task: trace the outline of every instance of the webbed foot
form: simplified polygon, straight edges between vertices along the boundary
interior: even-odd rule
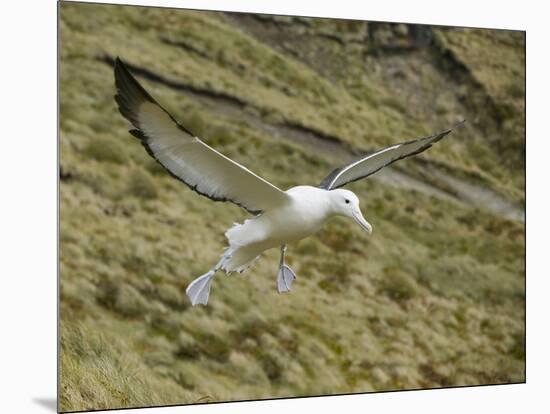
[[[289,292],[292,284],[296,277],[295,273],[293,272],[291,268],[284,264],[282,264],[279,269],[277,280],[277,284],[278,292],[281,293]]]

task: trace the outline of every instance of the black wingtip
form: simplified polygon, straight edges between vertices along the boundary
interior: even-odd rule
[[[116,56],[114,64],[115,75],[115,77],[117,73],[132,76],[127,66],[126,65],[119,56]]]
[[[453,129],[455,129],[459,128],[464,127],[467,121],[464,119],[458,123]]]
[[[115,75],[116,77],[117,70],[118,72],[121,67],[124,67],[124,63],[122,61],[119,56],[116,56],[114,63],[114,67]]]
[[[156,103],[146,90],[140,85],[120,58],[118,55],[114,62],[114,73],[116,92],[115,99],[118,105],[119,110],[122,115],[131,122],[133,126],[139,129],[140,125],[138,114],[139,107],[144,102],[148,101],[154,103]]]
[[[138,109],[141,104],[145,102],[149,102],[158,106],[167,114],[178,127],[186,133],[192,136],[197,136],[182,125],[155,100],[143,87],[131,73],[128,66],[135,72],[142,73],[147,71],[137,69],[131,65],[126,65],[118,55],[114,60],[114,72],[116,92],[115,99],[118,105],[120,113],[131,122],[133,126],[139,129],[141,129],[138,114]]]
[[[115,83],[119,91],[125,86],[134,89],[136,88],[136,84],[139,84],[138,88],[141,86],[135,79],[121,59],[117,56],[115,60],[114,67]]]
[[[446,136],[452,132],[456,129],[463,128],[466,122],[466,121],[464,118],[463,120],[459,122],[454,126],[438,134],[435,135],[439,136],[434,140],[431,142],[435,142],[434,143],[439,141]]]

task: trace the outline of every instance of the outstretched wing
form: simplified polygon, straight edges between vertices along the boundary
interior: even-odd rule
[[[455,128],[452,128],[438,134],[397,144],[390,146],[368,155],[364,155],[341,167],[334,170],[320,183],[319,187],[325,189],[330,190],[341,187],[347,184],[369,176],[375,173],[384,167],[398,160],[423,152],[451,132]],[[462,125],[464,120],[455,127]]]
[[[131,74],[118,56],[115,63],[115,81],[117,92],[115,99],[123,116],[129,120],[136,129],[130,130],[131,134],[138,138],[149,154],[176,178],[183,182],[196,192],[215,201],[230,201],[244,208],[251,213],[256,214],[287,202],[289,197],[286,193],[241,165],[220,153],[203,142],[175,120],[163,107],[159,105]]]

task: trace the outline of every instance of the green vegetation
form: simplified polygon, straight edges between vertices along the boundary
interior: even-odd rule
[[[348,219],[333,219],[316,235],[289,247],[288,261],[299,277],[289,295],[278,295],[275,286],[279,252],[269,251],[245,274],[216,278],[209,307],[191,307],[184,293],[187,283],[211,267],[225,247],[224,229],[248,216],[241,208],[200,197],[162,170],[127,131],[130,127],[116,109],[111,61],[116,56],[165,80],[137,76],[163,105],[205,141],[282,188],[300,184],[317,184],[337,163],[327,143],[338,139],[344,148],[371,149],[449,127],[464,117],[470,123],[420,157],[400,162],[400,170],[446,190],[424,167],[438,168],[458,178],[481,185],[515,202],[523,200],[523,54],[524,36],[520,33],[473,30],[433,29],[426,47],[414,43],[410,26],[286,17],[234,15],[178,10],[61,3],[61,217],[61,410],[78,410],[338,393],[524,381],[524,322],[524,225],[490,212],[407,188],[395,188],[373,178],[350,185],[362,201],[362,210],[375,229],[370,238]],[[493,103],[482,111],[480,93]]]

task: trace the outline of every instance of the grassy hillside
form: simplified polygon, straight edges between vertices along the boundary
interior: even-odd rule
[[[524,223],[509,219],[490,206],[473,206],[446,177],[520,208],[524,195],[524,37],[522,33],[440,28],[345,21],[62,3],[60,24],[61,272],[61,410],[77,410],[495,383],[524,381]],[[115,108],[112,63],[117,54],[127,62],[154,97],[203,140],[284,189],[299,184],[316,184],[334,167],[353,154],[439,131],[467,118],[467,126],[417,158],[398,163],[399,179],[392,185],[375,178],[351,184],[374,231],[370,238],[348,219],[334,219],[318,234],[289,247],[288,261],[299,277],[289,295],[279,295],[276,290],[278,251],[269,251],[248,273],[216,278],[208,307],[191,307],[183,291],[190,281],[210,268],[225,248],[224,229],[248,216],[241,208],[201,198],[165,173],[127,131],[129,126]],[[408,186],[411,179],[425,186]]]

